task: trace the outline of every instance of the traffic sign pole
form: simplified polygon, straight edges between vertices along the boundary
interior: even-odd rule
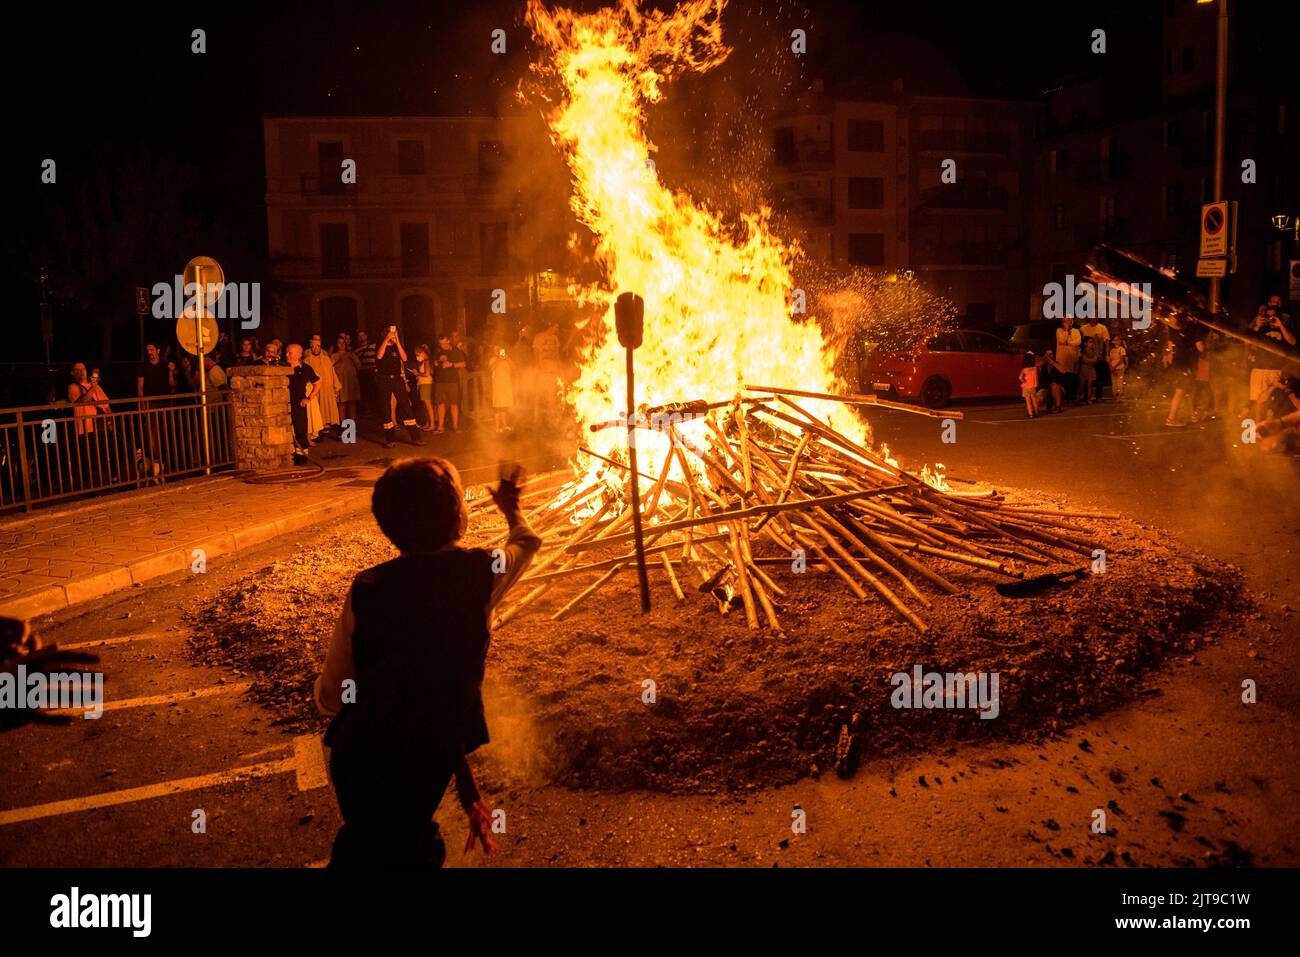
[[[1226,105],[1228,41],[1228,0],[1218,0],[1216,51],[1215,139],[1214,174],[1214,198],[1217,202],[1223,199]],[[1217,313],[1219,307],[1220,281],[1218,277],[1210,279],[1209,298],[1209,309],[1212,315]]]
[[[206,287],[203,281],[203,265],[196,265],[195,269],[198,292],[196,299],[195,322],[195,330],[198,366],[203,443],[203,461],[205,475],[211,475],[210,462],[209,429],[207,411],[205,362],[206,354],[203,348],[203,332],[204,304],[206,296]]]

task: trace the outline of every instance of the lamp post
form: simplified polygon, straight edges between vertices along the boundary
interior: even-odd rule
[[[1224,166],[1228,40],[1228,0],[1197,0],[1198,4],[1217,2],[1216,77],[1214,150],[1214,202],[1223,200],[1223,182]],[[1211,277],[1209,291],[1209,310],[1212,315],[1218,311],[1220,294],[1220,277]]]

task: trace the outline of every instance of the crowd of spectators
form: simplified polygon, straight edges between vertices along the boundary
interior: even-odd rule
[[[1294,449],[1300,432],[1300,365],[1290,364],[1269,351],[1221,335],[1183,315],[1173,315],[1154,333],[1157,348],[1148,354],[1143,370],[1149,380],[1163,385],[1170,394],[1165,426],[1171,430],[1233,414],[1257,426],[1261,449]],[[1054,348],[1024,354],[1019,384],[1028,417],[1061,412],[1070,405],[1123,399],[1132,356],[1124,336],[1101,320],[1090,319],[1077,326],[1073,317],[1066,316],[1056,331]],[[1291,316],[1283,310],[1281,298],[1275,295],[1259,306],[1246,330],[1290,347],[1297,347],[1297,331]]]

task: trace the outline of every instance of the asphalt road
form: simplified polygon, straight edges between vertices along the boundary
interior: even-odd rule
[[[954,478],[1039,489],[1090,510],[1118,510],[1163,528],[1199,550],[1242,566],[1260,601],[1264,642],[1228,635],[1151,680],[1149,695],[1037,744],[979,746],[866,764],[849,782],[830,778],[724,796],[578,793],[547,786],[490,792],[487,801],[508,814],[495,865],[1074,865],[1098,861],[1127,866],[1238,862],[1300,864],[1300,776],[1290,758],[1300,744],[1296,607],[1300,506],[1296,462],[1243,447],[1228,422],[1171,432],[1162,429],[1163,407],[1107,403],[1028,422],[1018,404],[967,407],[953,443],[942,442],[943,421],[904,414],[876,415],[876,433],[910,464],[942,462]],[[26,727],[4,735],[7,773],[0,782],[0,865],[310,865],[324,861],[338,821],[331,791],[322,785],[313,740],[296,740],[238,692],[243,676],[197,665],[186,656],[179,608],[303,544],[300,536],[209,567],[206,575],[184,575],[113,596],[42,623],[43,633],[63,643],[99,641],[111,699],[123,705],[94,722],[75,718],[65,727]],[[440,812],[452,866],[482,866],[459,853],[464,827],[449,798]],[[1243,675],[1259,682],[1259,703],[1246,707],[1238,701]],[[1089,826],[1096,808],[1109,808],[1110,833],[1095,835]],[[791,811],[797,805],[807,813],[808,833],[791,834]]]

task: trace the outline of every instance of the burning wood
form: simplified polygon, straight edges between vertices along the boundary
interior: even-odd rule
[[[1062,563],[1077,553],[1091,557],[1093,547],[1050,511],[1007,507],[996,493],[954,493],[938,478],[924,479],[842,433],[791,398],[838,399],[829,394],[750,386],[762,396],[738,395],[728,403],[683,403],[694,412],[686,421],[637,414],[636,431],[667,448],[634,477],[615,449],[608,455],[589,453],[593,471],[560,487],[550,478],[543,489],[547,500],[530,511],[531,519],[548,540],[535,568],[522,581],[521,596],[498,613],[497,625],[509,620],[555,585],[587,576],[593,579],[551,616],[562,619],[636,561],[631,546],[631,484],[640,481],[646,552],[657,559],[648,565],[678,602],[686,598],[673,563],[696,574],[703,590],[718,598],[721,613],[742,608],[749,627],[781,631],[779,613],[786,594],[777,569],[788,561],[791,575],[815,566],[831,570],[861,601],[880,601],[920,633],[928,633],[929,594],[961,591],[932,561],[985,570],[1015,581],[1026,577],[1020,566]]]

